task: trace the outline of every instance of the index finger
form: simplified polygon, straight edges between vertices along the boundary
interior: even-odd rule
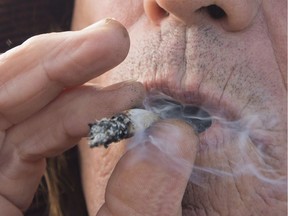
[[[81,31],[46,34],[34,37],[30,39],[20,46],[12,50],[5,53],[0,56],[0,120],[7,122],[6,127],[8,123],[13,124],[20,122],[45,106],[59,94],[64,88],[80,85],[99,75],[117,65],[126,57],[129,47],[129,37],[127,32],[124,27],[114,20],[106,19]],[[1,125],[2,129],[6,125]]]

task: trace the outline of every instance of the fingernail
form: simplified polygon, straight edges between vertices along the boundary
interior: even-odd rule
[[[85,30],[93,29],[95,28],[102,27],[106,25],[112,24],[113,22],[115,23],[119,23],[113,18],[104,18],[97,22],[92,24],[85,28]]]
[[[89,26],[84,29],[85,31],[88,30],[88,31],[103,27],[116,28],[117,28],[122,31],[123,37],[125,38],[129,38],[129,34],[128,34],[127,30],[124,25],[123,25],[115,19],[113,18],[105,18]]]

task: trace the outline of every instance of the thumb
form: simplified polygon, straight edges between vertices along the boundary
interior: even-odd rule
[[[106,189],[105,202],[98,213],[97,216],[150,216],[157,216],[161,215],[170,216],[178,216],[182,215],[181,203],[187,183],[191,174],[196,153],[197,146],[199,141],[192,128],[186,124],[177,120],[168,120],[157,123],[145,134],[144,142],[142,138],[140,145],[137,145],[126,153],[118,163],[110,178]]]

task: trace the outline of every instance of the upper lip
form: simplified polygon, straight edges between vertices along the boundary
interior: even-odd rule
[[[231,94],[226,86],[230,80],[233,70],[230,75],[228,70],[223,70],[223,67],[230,68],[231,64],[236,64],[233,62],[222,65],[219,57],[215,54],[220,48],[215,45],[205,37],[201,38],[205,33],[206,29],[199,29],[195,32],[184,25],[172,22],[164,23],[157,32],[147,33],[143,39],[147,41],[147,48],[143,50],[141,58],[136,60],[136,63],[132,61],[133,70],[137,69],[140,70],[138,80],[142,82],[146,88],[148,92],[154,89],[169,96],[183,104],[191,104],[200,107],[209,113],[213,117],[224,119],[228,121],[234,121],[240,119],[242,108],[234,101],[238,98],[233,97],[233,102],[231,99]],[[210,73],[214,73],[214,78],[218,73],[220,78],[227,80],[226,84],[218,84],[216,78],[213,86],[211,78],[206,86],[206,76]],[[150,45],[156,52],[149,52]],[[159,45],[156,50],[154,44],[158,41]],[[212,53],[206,57],[205,53],[210,52],[210,48]],[[202,45],[201,47],[195,47],[196,43]],[[213,30],[208,29],[210,33],[213,33]],[[195,37],[189,37],[186,35],[192,35]],[[202,68],[201,65],[208,64]],[[136,64],[138,61],[143,63]],[[146,72],[141,73],[142,69]]]
[[[209,60],[204,59],[204,57],[200,57],[200,54],[208,50],[202,50],[209,48],[198,49],[188,44],[195,43],[195,41],[187,41],[188,30],[186,26],[179,26],[171,24],[171,26],[165,32],[165,24],[161,29],[160,35],[158,39],[162,46],[159,46],[159,51],[154,54],[149,53],[144,55],[146,59],[151,59],[145,62],[152,63],[143,70],[151,69],[152,71],[145,74],[140,80],[144,85],[148,91],[155,89],[167,95],[184,104],[191,104],[200,107],[205,110],[208,111],[211,116],[217,117],[231,121],[238,120],[241,115],[241,108],[237,102],[231,100],[230,92],[225,87],[230,79],[230,74],[225,74],[223,79],[227,79],[227,83],[222,88],[217,85],[217,80],[214,80],[215,84],[210,85],[212,80],[209,80],[209,88],[206,84],[205,76],[209,73],[214,73],[206,69],[201,69],[199,64],[209,64]],[[215,76],[224,76],[219,72],[223,66],[217,68],[217,64],[219,63],[219,59],[216,59],[213,68],[216,68],[214,72]],[[199,53],[191,57],[187,54],[187,50],[194,50],[194,53]],[[189,63],[186,62],[198,62],[196,65],[200,67],[188,67]],[[153,67],[154,64],[161,65],[157,67]],[[200,37],[196,35],[195,40]],[[224,66],[229,66],[229,64]]]
[[[163,93],[171,97],[175,100],[183,104],[187,104],[196,106],[201,108],[208,112],[212,118],[217,118],[224,119],[227,121],[234,121],[240,119],[241,110],[236,108],[232,105],[231,101],[227,101],[226,99],[213,97],[216,91],[215,89],[211,89],[207,92],[199,91],[198,89],[193,91],[195,88],[191,88],[192,90],[173,87],[163,80],[160,80],[161,85],[157,85],[156,83],[147,82],[143,82],[148,92],[150,92],[155,90]]]

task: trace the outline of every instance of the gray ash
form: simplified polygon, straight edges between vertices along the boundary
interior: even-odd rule
[[[94,122],[89,124],[90,129],[89,136],[89,143],[90,147],[94,147],[103,145],[106,149],[108,147],[110,143],[119,141],[130,137],[134,135],[130,132],[131,124],[132,124],[130,119],[125,113],[121,113],[117,115],[116,115],[109,119],[105,118],[99,121]]]
[[[150,127],[153,123],[159,120],[159,116],[152,112],[144,109],[140,109],[134,108],[136,109],[130,109],[116,115],[109,119],[105,118],[95,122],[89,124],[90,129],[89,138],[88,137],[90,147],[104,146],[106,149],[111,143],[115,142],[132,137],[134,135],[139,132],[143,132],[146,128]]]

